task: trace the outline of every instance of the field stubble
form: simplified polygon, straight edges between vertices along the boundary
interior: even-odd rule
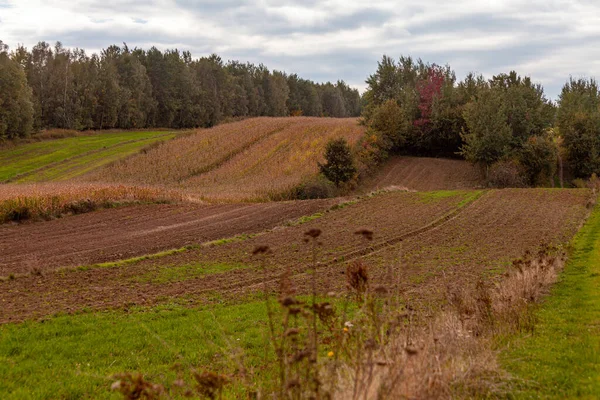
[[[314,177],[318,172],[317,162],[322,161],[325,145],[329,139],[343,137],[351,144],[357,141],[365,130],[355,119],[315,118],[304,117],[284,118],[270,118],[262,117],[221,125],[212,128],[199,130],[195,134],[173,140],[139,155],[120,161],[82,178],[91,181],[162,185],[187,191],[208,200],[247,201],[267,200],[274,197],[282,197],[305,180]]]

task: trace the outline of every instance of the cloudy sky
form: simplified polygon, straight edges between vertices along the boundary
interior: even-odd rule
[[[377,61],[385,54],[395,57],[406,55],[441,64],[450,64],[461,79],[470,70],[489,76],[514,69],[543,84],[549,97],[554,98],[570,75],[600,78],[600,0],[514,0],[394,1],[310,0],[306,1],[274,0],[0,0],[0,40],[13,47],[21,43],[30,48],[39,41],[62,41],[66,47],[79,47],[94,52],[109,45],[125,42],[131,47],[177,48],[190,51],[197,57],[216,52],[224,58],[266,64],[269,68],[298,73],[303,77],[318,81],[342,79],[361,90],[365,87],[364,80],[375,70]]]

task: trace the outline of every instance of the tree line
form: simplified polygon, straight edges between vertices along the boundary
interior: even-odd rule
[[[94,129],[167,127],[172,128],[210,127],[225,119],[252,116],[309,116],[352,117],[361,115],[361,101],[358,91],[341,81],[321,84],[279,71],[270,71],[266,66],[234,61],[225,62],[216,54],[194,60],[188,51],[130,48],[126,45],[109,47],[96,54],[88,55],[83,49],[66,49],[58,41],[52,48],[47,42],[40,42],[30,50],[20,45],[11,52],[0,40],[0,139],[26,136],[36,130],[54,128],[83,130]]]
[[[519,186],[553,184],[559,157],[562,153],[573,177],[589,177],[592,173],[600,174],[600,95],[595,79],[570,79],[565,85],[556,103],[546,99],[542,85],[533,83],[530,77],[522,77],[514,71],[496,75],[490,79],[471,73],[459,82],[450,66],[441,66],[402,56],[398,60],[385,56],[378,64],[377,71],[367,79],[367,89],[363,96],[363,115],[368,131],[358,147],[358,158],[366,168],[378,164],[391,154],[461,157],[482,166],[489,180],[500,186]]]

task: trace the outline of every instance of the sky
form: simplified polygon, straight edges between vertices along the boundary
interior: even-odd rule
[[[80,47],[91,53],[111,45],[126,42],[129,47],[189,50],[195,58],[217,52],[222,58],[264,64],[271,69],[283,70],[318,82],[342,80],[362,91],[366,88],[365,79],[374,72],[383,54],[396,58],[405,54],[432,63],[451,65],[460,80],[470,71],[490,77],[494,74],[514,70],[542,84],[549,98],[555,99],[569,77],[600,77],[600,0],[512,0],[394,1],[310,0],[306,1],[272,0],[0,0],[0,39],[13,48],[20,43],[30,48],[40,41],[61,42],[67,47]]]

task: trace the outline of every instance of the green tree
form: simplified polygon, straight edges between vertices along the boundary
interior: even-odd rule
[[[558,121],[559,132],[563,139],[563,144],[567,151],[569,163],[576,177],[586,178],[595,173],[600,174],[600,94],[597,82],[593,79],[570,79],[563,88],[559,98]]]
[[[534,186],[546,183],[552,179],[556,170],[557,160],[557,148],[549,134],[537,136],[532,136],[523,144],[522,149],[519,155],[519,160],[525,171],[525,178],[528,185]]]
[[[26,75],[21,66],[18,62],[11,60],[8,54],[8,47],[0,40],[0,139],[9,139],[27,136],[31,131],[33,123],[33,107],[31,99],[32,95],[31,90],[27,85]]]
[[[327,144],[325,154],[326,164],[319,164],[320,172],[327,178],[339,187],[343,183],[350,181],[355,175],[357,171],[355,166],[350,147],[344,138],[330,140]]]
[[[467,105],[464,112],[467,129],[462,135],[464,143],[460,152],[468,161],[481,164],[487,169],[490,165],[508,155],[510,151],[512,133],[506,117],[506,106],[501,92],[494,88],[489,88],[482,91],[477,99]]]

